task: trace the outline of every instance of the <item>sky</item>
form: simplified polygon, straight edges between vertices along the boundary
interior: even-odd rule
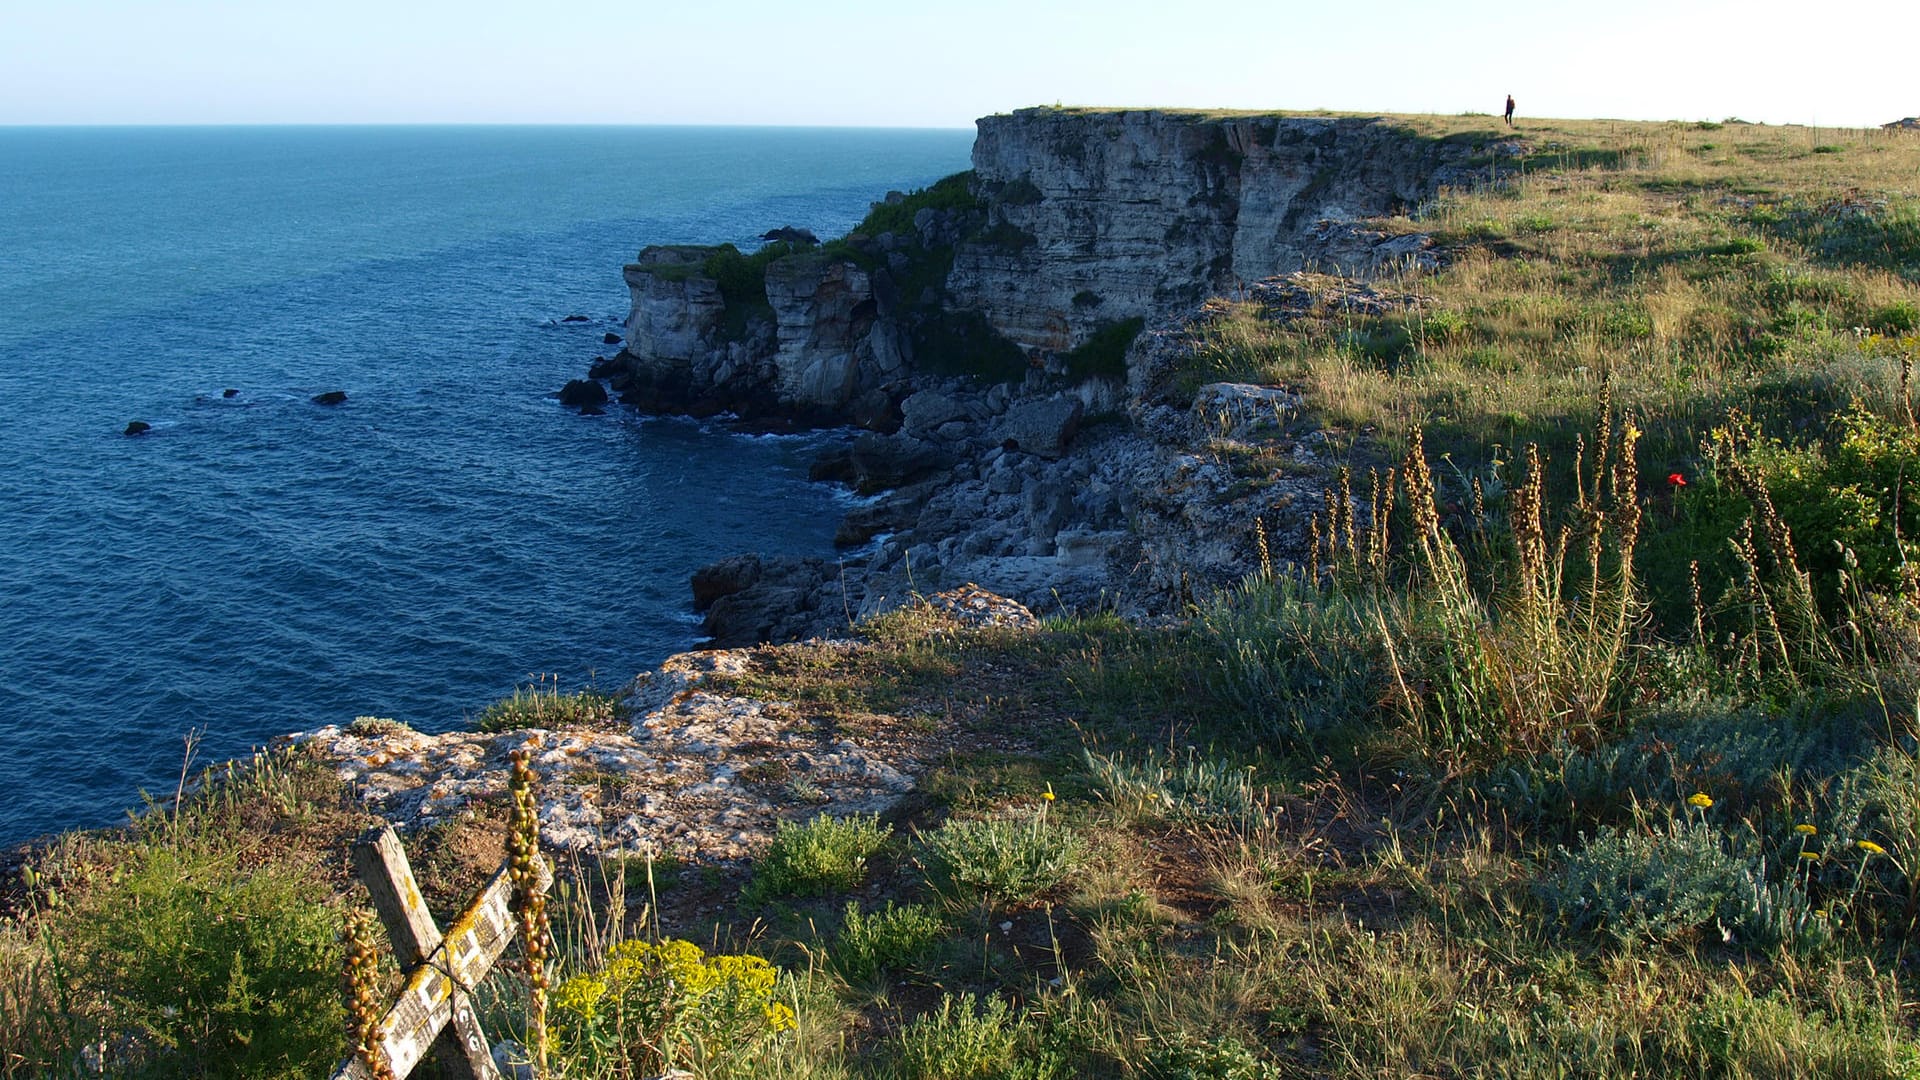
[[[1903,54],[1920,27],[1920,2],[1887,0],[1814,5],[1801,0],[1612,0],[1608,3],[1272,0],[1152,3],[1135,0],[965,0],[955,3],[853,0],[546,0],[542,3],[420,0],[0,0],[0,124],[461,123],[713,124],[964,127],[981,115],[1050,103],[1405,112],[1498,112],[1511,92],[1522,116],[1743,120],[1860,127],[1920,114],[1920,86]]]

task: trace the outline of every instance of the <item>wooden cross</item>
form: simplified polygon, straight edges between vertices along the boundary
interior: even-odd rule
[[[499,1080],[489,1046],[477,1019],[469,991],[483,980],[518,930],[510,905],[512,890],[504,864],[472,903],[442,934],[427,910],[397,834],[387,825],[364,833],[352,848],[356,874],[367,888],[406,975],[405,985],[379,1025],[379,1044],[394,1075],[405,1080],[432,1048],[440,1065],[442,1080]],[[335,1071],[332,1080],[373,1080],[366,1064],[357,1053]],[[551,883],[551,868],[540,858],[540,888],[544,893]]]

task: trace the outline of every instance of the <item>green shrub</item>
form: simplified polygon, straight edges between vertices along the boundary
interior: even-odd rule
[[[982,246],[1010,255],[1018,255],[1038,242],[1034,234],[1010,223],[1002,222],[983,231],[974,238],[974,242]]]
[[[902,968],[923,957],[948,930],[945,921],[934,908],[918,904],[896,905],[890,900],[878,911],[863,915],[857,902],[850,901],[846,907],[842,925],[830,957],[833,970],[849,983],[866,982],[885,970]]]
[[[626,703],[617,696],[591,688],[565,693],[560,690],[557,676],[546,676],[527,686],[517,688],[512,695],[488,706],[474,722],[475,731],[496,732],[532,728],[550,729],[580,727],[619,729],[626,724],[629,713]]]
[[[1043,200],[1045,194],[1030,180],[1023,176],[1003,185],[997,195],[997,201],[1003,204],[1024,206],[1035,204]]]
[[[1275,1066],[1264,1062],[1242,1041],[1230,1035],[1211,1035],[1205,1038],[1185,1034],[1163,1042],[1148,1053],[1143,1071],[1148,1080],[1277,1080],[1281,1074]]]
[[[873,237],[888,231],[902,236],[914,234],[913,219],[922,208],[940,211],[979,209],[983,204],[972,192],[973,172],[967,171],[946,177],[925,188],[906,194],[905,198],[895,203],[874,203],[867,217],[852,231]]]
[[[1905,941],[1920,927],[1920,750],[1909,735],[1893,745],[1884,746],[1862,764],[1840,776],[1830,804],[1825,808],[1818,840],[1809,846],[1827,856],[1819,863],[1821,882],[1837,895],[1843,890],[1856,923],[1870,913],[1876,916],[1888,940]]]
[[[1051,1061],[1030,1052],[1032,1037],[1004,1000],[996,996],[981,1003],[971,994],[944,996],[938,1011],[926,1013],[908,1024],[899,1035],[899,1070],[902,1080],[1042,1080],[1056,1073]]]
[[[1376,701],[1374,673],[1378,643],[1360,607],[1341,595],[1324,593],[1288,575],[1257,575],[1235,591],[1204,606],[1197,621],[1208,651],[1219,658],[1208,673],[1214,694],[1236,706],[1235,712],[1251,736],[1310,746],[1328,733],[1363,724]]]
[[[1173,821],[1253,823],[1263,820],[1267,804],[1266,790],[1254,782],[1252,768],[1217,757],[1201,757],[1191,749],[1184,759],[1173,759],[1151,749],[1132,761],[1124,753],[1102,754],[1086,748],[1083,753],[1089,772],[1108,800],[1132,812]]]
[[[1724,701],[1703,701],[1691,707],[1672,706],[1642,720],[1634,735],[1616,742],[1578,748],[1562,743],[1546,754],[1511,759],[1492,770],[1476,786],[1490,802],[1537,837],[1569,840],[1600,827],[1626,825],[1636,804],[1676,804],[1696,790],[1711,790],[1722,803],[1754,815],[1790,815],[1793,808],[1783,804],[1782,777],[1795,777],[1802,786],[1855,769],[1872,753],[1875,702],[1816,693],[1782,704],[1734,705]]]
[[[970,376],[986,382],[1015,382],[1027,375],[1029,365],[1024,352],[990,325],[980,313],[971,311],[948,311],[943,309],[915,322],[910,334],[916,367],[933,375]]]
[[[939,829],[921,836],[919,857],[932,887],[951,900],[1017,903],[1033,899],[1059,883],[1084,861],[1085,845],[1072,830],[1051,822],[1044,806],[1023,822],[1009,815],[983,820],[950,820]]]
[[[1771,440],[1755,439],[1741,452],[1763,475],[1780,516],[1790,529],[1802,569],[1811,572],[1829,611],[1840,603],[1839,580],[1841,570],[1871,590],[1897,590],[1910,584],[1920,563],[1920,432],[1902,421],[1894,421],[1856,407],[1840,419],[1838,436],[1824,452],[1816,448],[1793,450]]]
[[[1464,313],[1451,309],[1441,309],[1429,313],[1424,317],[1422,325],[1425,333],[1429,338],[1439,341],[1447,341],[1462,337],[1470,330],[1470,322]]]
[[[1877,332],[1888,335],[1910,334],[1920,329],[1920,306],[1910,301],[1902,300],[1878,308],[1868,318],[1868,326]]]
[[[1815,912],[1796,882],[1768,883],[1766,861],[1751,842],[1739,841],[1702,820],[1686,820],[1661,829],[1603,830],[1578,852],[1569,854],[1561,872],[1541,888],[1548,905],[1575,931],[1601,931],[1623,942],[1677,943],[1703,935],[1744,945],[1817,944],[1830,938],[1829,919]]]
[[[1125,379],[1126,373],[1126,355],[1133,342],[1144,327],[1144,318],[1136,317],[1106,325],[1095,331],[1087,340],[1066,355],[1065,363],[1069,376],[1077,382],[1096,377]]]
[[[781,821],[767,851],[756,866],[752,880],[742,899],[751,904],[777,898],[821,895],[855,888],[865,877],[867,859],[885,847],[891,837],[892,827],[880,824],[877,815],[852,815],[842,819],[824,813],[801,825]]]
[[[327,1074],[346,1050],[338,990],[341,968],[338,912],[313,898],[325,892],[310,875],[276,862],[243,869],[232,853],[195,837],[176,842],[152,840],[124,849],[111,882],[85,892],[73,908],[60,912],[52,925],[82,1000],[97,995],[99,1035],[117,1056],[112,1068],[147,1076],[241,1077],[297,1077]]]
[[[344,729],[348,734],[361,737],[381,737],[414,731],[410,725],[396,719],[362,715],[357,717]]]

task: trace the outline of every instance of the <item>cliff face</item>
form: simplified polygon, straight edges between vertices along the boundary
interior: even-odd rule
[[[1382,265],[1434,259],[1424,235],[1395,235],[1360,222],[1406,210],[1469,174],[1468,160],[1488,148],[1428,139],[1373,118],[1221,117],[1158,110],[1090,111],[1030,109],[979,120],[970,197],[956,184],[926,206],[893,198],[867,228],[839,244],[759,259],[737,254],[717,270],[712,248],[652,247],[625,270],[633,304],[616,387],[630,403],[658,411],[776,416],[889,429],[900,420],[898,404],[923,384],[930,367],[950,375],[985,356],[1005,370],[1008,355],[1039,360],[1077,348],[1103,327],[1156,317],[1304,266],[1363,276]]]
[[[954,305],[981,313],[996,330],[1026,349],[1063,351],[1079,345],[1099,326],[1137,316],[1150,318],[1256,280],[1308,266],[1364,275],[1383,263],[1422,256],[1426,240],[1351,229],[1346,222],[1401,212],[1432,196],[1440,184],[1462,179],[1474,147],[1420,138],[1385,122],[1365,118],[1263,117],[1208,118],[1197,114],[1149,110],[1104,112],[1031,109],[981,119],[973,156],[976,189],[987,199],[989,219],[984,241],[960,246],[947,284]]]

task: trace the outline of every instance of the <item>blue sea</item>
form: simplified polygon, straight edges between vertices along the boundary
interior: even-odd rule
[[[620,269],[645,243],[733,241],[750,250],[759,232],[790,223],[826,236],[845,232],[887,189],[913,189],[966,167],[971,132],[818,129],[530,127],[0,129],[0,844],[121,819],[145,792],[171,793],[192,730],[201,764],[243,755],[275,735],[373,714],[445,731],[536,676],[612,688],[698,640],[687,578],[701,564],[741,550],[828,555],[841,496],[804,478],[824,436],[753,438],[682,420],[570,414],[552,396],[611,346],[628,306]],[[331,409],[309,399],[335,389],[349,398]],[[135,419],[154,426],[139,438],[120,434]]]

